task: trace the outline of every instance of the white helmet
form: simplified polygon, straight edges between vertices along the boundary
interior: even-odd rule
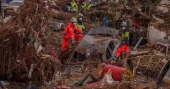
[[[76,23],[77,23],[77,20],[74,16],[72,19],[71,17],[71,22]]]
[[[78,14],[79,17],[83,17],[83,14],[81,13]]]
[[[122,28],[123,27],[127,26],[127,23],[123,21],[121,24]]]

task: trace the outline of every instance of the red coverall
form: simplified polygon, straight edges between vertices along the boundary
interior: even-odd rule
[[[68,22],[68,24],[66,28],[65,27],[64,31],[62,35],[63,39],[61,50],[65,51],[67,48],[68,44],[71,39],[75,39],[75,42],[79,42],[77,41],[82,38],[83,34],[82,36],[82,31],[77,28],[77,27],[72,24],[72,22]]]
[[[102,78],[106,72],[107,73],[110,69],[112,73],[112,78],[116,81],[121,81],[121,79],[122,73],[127,69],[124,68],[111,65],[107,64],[109,65],[105,65],[102,72]]]

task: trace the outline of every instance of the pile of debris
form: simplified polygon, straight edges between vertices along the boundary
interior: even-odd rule
[[[0,35],[1,33],[0,42],[1,40],[0,47],[0,53],[1,51],[0,58],[1,62],[0,63],[0,78],[2,79],[11,80],[19,82],[28,82],[32,81],[35,85],[45,85],[51,86],[54,82],[54,86],[58,85],[59,81],[55,81],[60,78],[67,80],[68,79],[66,70],[72,70],[68,72],[72,72],[76,71],[76,73],[72,73],[68,76],[75,75],[71,78],[79,78],[79,82],[80,77],[84,77],[85,73],[90,73],[96,71],[97,64],[99,64],[98,61],[88,65],[78,64],[74,63],[73,66],[68,66],[62,74],[65,75],[61,77],[61,64],[58,59],[62,59],[62,60],[66,59],[70,52],[66,53],[60,55],[60,50],[62,37],[60,32],[55,33],[52,28],[57,24],[53,23],[58,21],[67,24],[66,22],[70,21],[71,17],[76,17],[78,13],[74,13],[66,12],[62,11],[62,6],[68,2],[70,3],[70,0],[54,0],[56,5],[54,6],[50,6],[50,0],[47,3],[42,0],[25,0],[23,5],[19,8],[15,15],[6,23],[0,27]],[[153,9],[144,5],[142,3],[136,2],[132,0],[129,0],[129,5],[120,4],[120,6],[112,2],[106,2],[110,0],[108,0],[95,8],[92,8],[91,11],[83,12],[85,21],[84,20],[84,24],[88,29],[99,26],[101,21],[104,16],[107,16],[111,24],[111,27],[114,27],[116,21],[122,18],[130,18],[130,20],[139,19],[142,23],[142,29],[147,28],[148,24],[152,18],[151,13]],[[151,51],[144,48],[137,51],[142,51],[146,50],[143,55],[138,54],[134,56],[126,57],[129,64],[130,69],[139,71],[143,71],[144,74],[149,75],[153,77],[152,74],[155,74],[156,77],[158,77],[159,73],[167,60],[165,56],[155,55],[146,55]],[[131,83],[131,82],[126,81],[118,84],[114,84],[106,86],[98,86],[93,89],[105,88],[103,89],[110,89],[114,88],[119,89],[133,89]],[[162,47],[153,47],[158,51],[165,52],[166,48]],[[82,49],[78,51],[87,53],[87,50]],[[76,79],[70,79],[71,83],[75,83]],[[157,3],[158,0],[154,0],[156,5]],[[85,88],[83,87],[75,87],[78,88]],[[149,8],[150,11],[145,10]],[[75,49],[73,48],[70,50],[72,51]],[[77,73],[77,71],[82,71],[80,72]],[[146,1],[146,3],[151,3]],[[56,7],[52,9],[51,7]],[[67,86],[70,84],[68,82]],[[110,60],[108,64],[112,62],[110,62]],[[76,76],[79,74],[80,76]],[[76,84],[72,84],[73,86]],[[138,17],[134,16],[137,15]],[[93,58],[96,59],[96,57]]]
[[[48,34],[47,33],[49,29],[48,27],[48,23],[51,19],[50,18],[48,9],[46,8],[46,4],[41,0],[24,0],[24,4],[20,7],[14,16],[5,24],[0,28],[0,35],[1,33],[0,42],[1,40],[0,47],[0,53],[1,51],[0,60],[1,60],[0,65],[0,78],[3,79],[13,80],[23,82],[21,81],[27,82],[31,81],[43,85],[45,84],[45,81],[49,81],[53,78],[54,72],[55,74],[59,70],[60,66],[60,62],[57,57],[56,53],[52,50],[48,50],[44,47],[47,47],[47,43],[43,43],[49,40],[46,38]]]
[[[134,70],[137,70],[138,72],[141,71],[148,76],[155,78],[158,77],[159,74],[164,65],[167,61],[166,57],[165,56],[157,55],[143,55],[135,57],[130,57],[128,61],[129,66],[130,65],[129,67]]]

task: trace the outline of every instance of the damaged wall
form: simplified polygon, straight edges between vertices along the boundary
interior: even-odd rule
[[[158,41],[168,41],[164,38],[168,35],[164,32],[159,30],[153,26],[149,26],[148,29],[148,35],[149,43],[152,44],[156,43]],[[170,38],[169,35],[168,38]]]

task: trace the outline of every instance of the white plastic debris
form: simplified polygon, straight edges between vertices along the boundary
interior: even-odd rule
[[[104,84],[112,84],[114,80],[113,79],[111,75],[112,74],[108,74],[106,73],[103,78],[102,81]]]

